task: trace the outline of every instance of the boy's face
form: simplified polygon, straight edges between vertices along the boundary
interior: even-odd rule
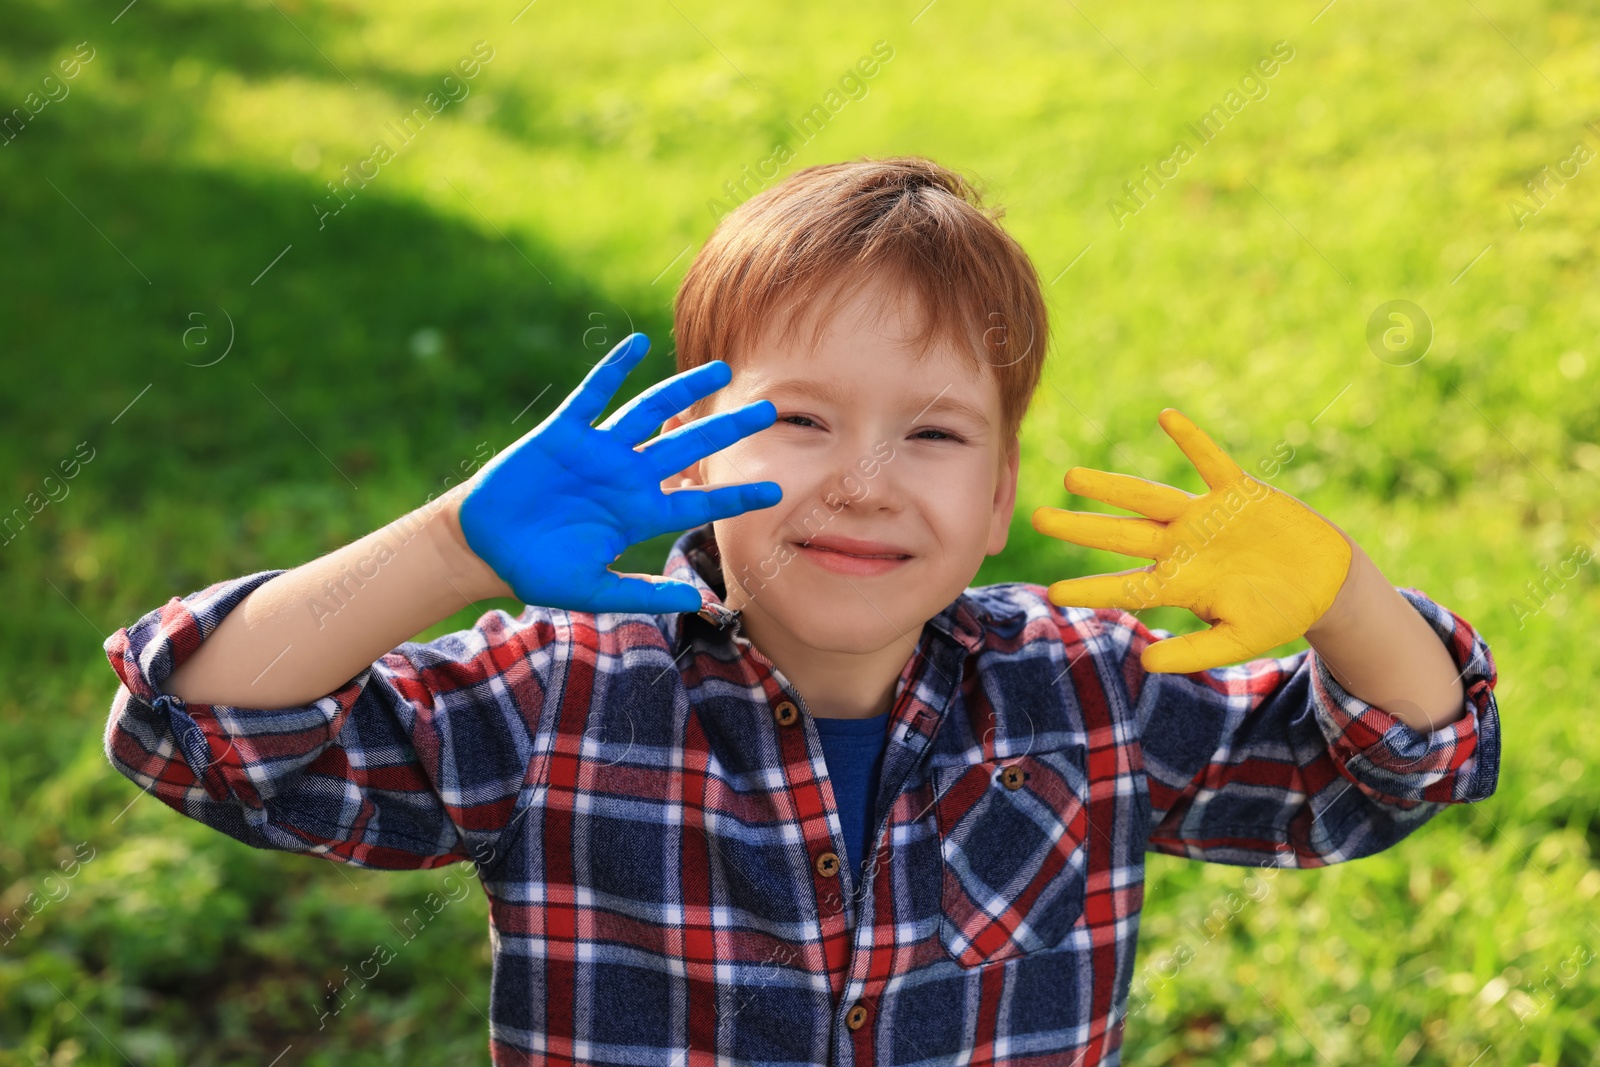
[[[783,499],[775,506],[716,521],[713,528],[723,561],[728,606],[744,612],[747,631],[822,650],[871,654],[895,642],[916,641],[925,622],[943,609],[971,582],[984,558],[1004,549],[1015,502],[1018,456],[1014,442],[1002,440],[1000,398],[989,371],[940,340],[921,364],[900,342],[917,324],[881,283],[865,283],[840,301],[812,354],[805,351],[813,323],[805,317],[785,345],[765,337],[737,358],[731,383],[712,397],[717,412],[766,398],[777,407],[777,422],[664,481],[663,489],[771,480],[782,486]],[[881,545],[857,552],[889,552],[909,558],[889,562],[857,559],[800,543],[848,539]],[[667,421],[663,434],[687,421],[681,414]]]

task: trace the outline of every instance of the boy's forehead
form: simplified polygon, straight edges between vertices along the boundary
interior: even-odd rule
[[[908,344],[918,338],[930,341],[934,347],[949,349],[953,342],[948,336],[924,337],[933,316],[923,297],[907,280],[894,274],[864,266],[834,278],[816,290],[776,289],[758,327],[747,338],[754,350],[805,357],[821,346],[895,346]]]
[[[729,360],[734,376],[728,392],[747,400],[764,398],[825,403],[840,407],[887,404],[891,410],[917,417],[945,414],[963,416],[988,429],[998,428],[1002,420],[1000,389],[995,371],[976,350],[941,331],[925,338],[926,349],[914,349],[918,331],[927,326],[927,312],[911,287],[892,277],[864,271],[843,278],[802,306],[790,305],[784,314],[773,316],[750,344]]]

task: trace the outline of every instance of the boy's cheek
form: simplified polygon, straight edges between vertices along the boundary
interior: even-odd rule
[[[768,480],[777,482],[783,490],[783,503],[788,503],[806,483],[808,467],[805,458],[753,438],[747,438],[707,458],[701,469],[711,484],[727,484]]]

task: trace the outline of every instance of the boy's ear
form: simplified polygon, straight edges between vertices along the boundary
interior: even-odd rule
[[[662,480],[661,485],[663,491],[691,486],[696,486],[704,484],[699,472],[699,461]],[[659,435],[664,436],[681,426],[691,421],[680,414],[674,414],[663,423]]]
[[[1020,460],[1020,437],[1013,437],[1003,458],[994,498],[989,540],[986,550],[986,555],[996,555],[1005,548],[1015,508]]]

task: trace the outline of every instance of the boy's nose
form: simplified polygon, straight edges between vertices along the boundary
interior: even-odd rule
[[[822,491],[825,497],[830,491],[842,498],[845,505],[861,510],[869,508],[897,510],[900,505],[900,482],[893,469],[893,448],[886,438],[862,435],[835,449],[829,457],[823,480]]]

